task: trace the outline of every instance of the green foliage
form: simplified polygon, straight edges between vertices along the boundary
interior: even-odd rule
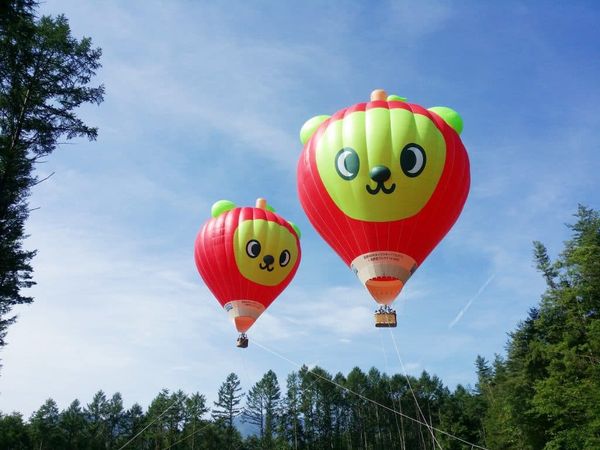
[[[237,448],[238,444],[241,439],[239,433],[234,426],[234,419],[242,413],[242,408],[239,406],[244,395],[242,392],[240,380],[235,373],[230,373],[219,389],[217,401],[214,403],[215,407],[212,412],[212,416],[216,423],[218,425],[224,429],[225,435],[224,443],[226,448]]]
[[[551,260],[545,247],[540,242],[534,242],[534,255],[537,267],[546,280],[547,288],[539,307],[531,310],[528,317],[510,334],[506,361],[497,361],[492,376],[487,379],[481,392],[487,404],[485,423],[487,445],[493,448],[554,449],[600,449],[600,340],[600,228],[600,216],[598,212],[579,205],[574,225],[569,225],[573,237],[565,243],[565,248],[555,261]]]
[[[0,349],[4,344],[8,326],[15,322],[15,316],[10,316],[13,305],[32,303],[32,297],[22,294],[23,290],[33,285],[31,261],[36,252],[23,249],[25,222],[29,214],[27,200],[31,188],[40,182],[34,174],[35,164],[55,150],[60,138],[71,139],[76,137],[97,138],[97,129],[86,125],[75,114],[76,108],[87,103],[99,104],[103,100],[104,86],[92,87],[88,85],[100,66],[101,49],[93,48],[90,38],[76,39],[72,37],[67,19],[61,15],[55,18],[44,16],[38,19],[34,13],[38,2],[31,0],[4,0],[0,16]]]
[[[5,449],[23,450],[31,448],[31,442],[28,430],[29,426],[23,422],[22,415],[16,412],[10,415],[4,415],[0,414],[0,448]]]
[[[253,386],[248,393],[246,401],[246,405],[242,413],[243,420],[258,427],[259,431],[259,441],[262,448],[272,448],[274,441],[273,436],[276,426],[279,421],[280,410],[280,387],[275,373],[270,369],[260,381]]]

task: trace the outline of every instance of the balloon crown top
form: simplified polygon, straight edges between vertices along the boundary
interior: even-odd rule
[[[397,95],[388,95],[385,90],[381,89],[376,89],[371,92],[370,99],[372,101],[400,101],[404,102],[407,100],[405,97],[401,97]]]
[[[257,198],[255,206],[257,208],[265,210],[267,209],[267,203],[266,199],[262,198]]]
[[[212,205],[211,211],[211,215],[214,219],[225,213],[232,210],[236,209],[237,207],[235,203],[231,201],[227,200],[219,200]],[[266,199],[262,198],[258,198],[255,204],[255,208],[264,210],[268,211],[272,213],[276,213],[276,210],[272,206],[267,203]],[[296,233],[298,238],[301,238],[301,232],[298,226],[294,223],[290,221],[287,221]]]

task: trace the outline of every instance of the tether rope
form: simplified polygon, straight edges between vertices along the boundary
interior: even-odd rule
[[[392,338],[397,355],[401,365],[402,370],[412,395],[418,410],[421,417],[425,423],[431,435],[433,440],[438,447],[442,449],[434,434],[432,425],[428,423],[424,414],[419,404],[411,384],[406,370],[401,357],[394,335],[390,327],[389,331]]]
[[[125,448],[138,437],[146,430],[166,414],[167,411],[173,407],[176,403],[180,401],[180,399],[176,399],[173,403],[168,406],[164,411],[141,430],[121,447],[117,450],[121,450]]]
[[[384,356],[384,360],[387,373],[391,373],[388,363],[387,353],[385,350],[383,338],[381,334],[382,333],[378,333],[380,337],[380,342],[382,350]],[[391,377],[387,376],[388,386],[390,397],[394,411],[396,411],[394,398],[392,390]],[[397,414],[395,414],[394,417],[398,434],[398,435],[403,442],[403,437],[401,432]],[[399,399],[399,403],[402,401]],[[401,446],[404,448],[404,445]]]
[[[423,422],[420,420],[394,410],[394,409],[382,404],[344,386],[336,382],[309,370],[314,375],[346,391],[380,407],[395,414],[397,414],[409,420],[424,426],[429,426],[428,424]],[[431,426],[431,429],[458,441],[471,446],[474,448],[484,450],[490,450],[485,447],[473,443],[440,429]],[[295,366],[301,368],[302,366],[277,352],[266,347],[253,339],[254,344],[266,351]]]
[[[204,430],[209,427],[211,424],[210,422],[203,427],[191,433],[187,436],[175,442],[168,447],[167,447],[163,450],[168,450],[175,446],[176,445],[186,440]]]

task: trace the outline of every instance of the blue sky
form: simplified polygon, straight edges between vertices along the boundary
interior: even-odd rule
[[[39,170],[39,177],[56,174],[34,189],[27,247],[40,250],[33,263],[37,285],[31,291],[36,303],[18,309],[19,321],[9,331],[0,380],[0,410],[30,413],[51,396],[63,407],[76,398],[87,404],[95,391],[122,392],[127,406],[136,401],[146,406],[162,387],[203,393],[212,401],[228,372],[237,372],[246,390],[269,369],[275,369],[282,384],[294,366],[259,347],[255,341],[298,363],[317,364],[333,373],[374,366],[389,373],[402,371],[394,340],[407,371],[417,376],[423,369],[439,376],[449,385],[474,383],[474,358],[503,352],[508,333],[538,300],[545,286],[532,264],[532,240],[542,240],[554,257],[570,234],[565,226],[580,203],[599,209],[600,119],[596,111],[600,101],[600,9],[596,2],[387,2],[236,2],[47,0],[40,8],[46,14],[66,13],[76,36],[88,35],[103,51],[103,67],[95,80],[106,85],[106,101],[99,107],[84,106],[79,115],[100,129],[97,142],[73,141],[57,150]],[[457,109],[466,124],[462,137],[471,159],[472,189],[458,223],[411,279],[396,306],[400,313],[396,330],[376,330],[371,323],[375,304],[353,274],[313,230],[296,199],[295,169],[301,150],[297,133],[306,119],[367,100],[374,88],[383,88],[426,107],[442,105]],[[249,206],[262,195],[284,216],[302,228],[303,260],[294,281],[251,330],[249,349],[234,348],[235,330],[196,272],[192,256],[194,238],[216,200],[225,199]]]

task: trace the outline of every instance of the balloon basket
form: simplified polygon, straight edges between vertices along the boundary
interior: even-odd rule
[[[248,342],[249,342],[247,337],[243,332],[238,338],[236,344],[237,347],[240,348],[247,348],[248,346]]]
[[[379,327],[392,328],[397,326],[396,312],[388,306],[384,306],[377,310],[374,315],[375,323],[375,327]]]

